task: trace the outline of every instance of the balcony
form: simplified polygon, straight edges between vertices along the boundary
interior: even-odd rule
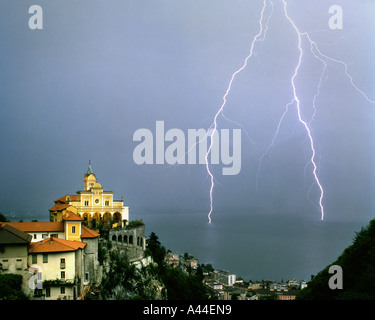
[[[66,267],[66,263],[60,263],[60,269],[65,269]]]

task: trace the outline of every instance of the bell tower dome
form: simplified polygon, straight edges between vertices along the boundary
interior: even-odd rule
[[[91,161],[90,159],[89,164],[88,170],[87,172],[84,176],[84,189],[85,191],[89,191],[94,185],[96,182],[96,177],[92,170],[91,165]]]

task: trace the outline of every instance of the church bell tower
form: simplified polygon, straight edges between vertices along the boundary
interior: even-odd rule
[[[84,176],[84,189],[85,191],[89,191],[94,185],[96,182],[96,177],[92,170],[91,165],[91,161],[90,159],[89,164],[88,170],[87,172]]]

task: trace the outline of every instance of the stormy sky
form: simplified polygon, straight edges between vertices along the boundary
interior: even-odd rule
[[[178,214],[195,213],[204,216],[208,213],[210,180],[204,165],[136,165],[133,159],[133,151],[139,142],[133,141],[133,134],[137,129],[146,128],[155,133],[155,121],[164,121],[165,129],[178,128],[185,132],[189,129],[209,128],[219,107],[233,72],[240,68],[249,52],[251,42],[259,30],[259,19],[263,1],[190,1],[145,1],[36,1],[7,1],[1,1],[0,56],[0,175],[1,179],[0,210],[4,215],[46,220],[53,200],[83,188],[83,176],[91,159],[93,170],[105,190],[114,191],[118,200],[123,195],[132,215],[172,213],[178,221]],[[241,173],[233,176],[222,176],[221,165],[211,166],[215,179],[213,221],[219,212],[236,218],[237,214],[286,214],[320,221],[319,192],[312,175],[311,150],[305,128],[298,121],[295,104],[291,106],[282,123],[272,152],[264,158],[259,172],[258,189],[256,183],[260,157],[268,149],[286,105],[293,99],[291,79],[298,61],[297,35],[283,13],[282,0],[274,0],[266,36],[254,45],[254,53],[247,66],[234,80],[224,111],[226,119],[218,117],[218,129],[242,129],[242,144]],[[310,125],[317,152],[317,172],[324,190],[324,204],[327,221],[368,220],[374,216],[374,164],[375,104],[366,100],[350,82],[343,64],[328,60],[324,74],[322,62],[311,53],[309,43],[304,39],[302,43],[304,55],[296,82],[302,115]],[[288,12],[302,33],[307,31],[325,55],[345,62],[354,84],[375,101],[375,45],[373,39],[375,26],[373,1],[325,0],[288,0]],[[43,8],[43,30],[31,30],[28,25],[30,15],[27,10],[34,3]],[[343,29],[331,30],[328,24],[331,15],[328,11],[331,5],[340,5],[343,10]],[[268,17],[271,13],[270,4],[265,12]],[[313,118],[314,95],[316,104],[316,112]]]

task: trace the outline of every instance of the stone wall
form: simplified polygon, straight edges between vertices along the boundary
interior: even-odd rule
[[[145,233],[145,225],[134,227],[126,227],[117,229],[113,229],[109,230],[108,239],[112,244],[112,246],[118,248],[119,250],[123,249],[125,251],[130,262],[133,262],[144,258],[144,252],[146,244]]]
[[[98,238],[94,238],[92,239],[83,239],[83,242],[87,243],[84,249],[85,260],[84,258],[84,273],[83,278],[84,284],[86,284],[85,277],[85,273],[89,274],[88,282],[91,284],[95,284],[99,282],[98,277],[99,277],[98,272],[99,265],[98,258],[98,244],[99,240]]]

